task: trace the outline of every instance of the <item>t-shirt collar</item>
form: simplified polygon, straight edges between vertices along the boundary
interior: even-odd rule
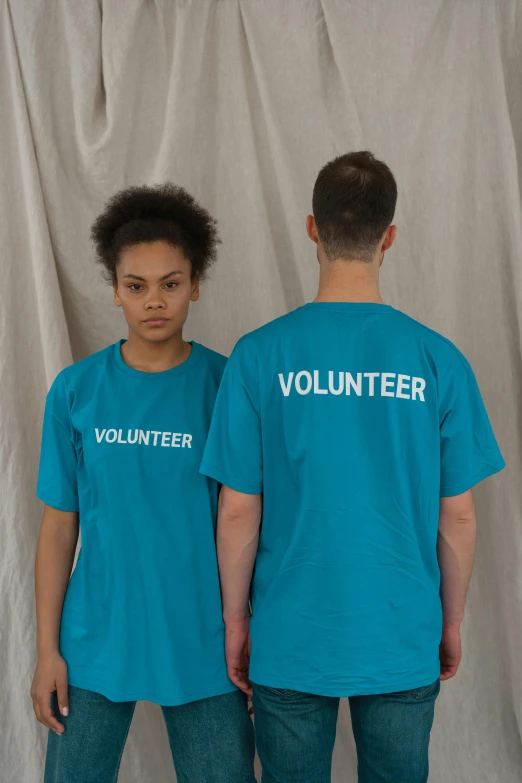
[[[329,302],[311,302],[304,305],[307,309],[326,311],[335,311],[349,313],[384,312],[391,311],[393,308],[389,305],[381,303],[369,302],[346,302],[342,301],[336,302]]]
[[[194,341],[188,341],[192,348],[191,352],[186,360],[177,366],[164,371],[156,372],[149,372],[138,370],[127,365],[123,359],[121,352],[121,347],[127,340],[121,339],[114,344],[112,353],[114,361],[119,371],[134,379],[149,382],[170,381],[175,378],[179,377],[192,369],[201,356],[200,345]]]

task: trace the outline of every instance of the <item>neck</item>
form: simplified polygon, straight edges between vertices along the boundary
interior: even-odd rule
[[[365,263],[354,261],[346,261],[341,259],[330,262],[324,261],[320,263],[320,272],[319,289],[315,302],[367,302],[383,304],[379,289],[379,272],[374,263]]]
[[[183,340],[181,332],[164,341],[156,342],[145,340],[133,332],[129,331],[128,339],[122,346],[121,351],[125,363],[132,368],[146,372],[161,372],[177,366],[184,362],[190,354],[192,349],[191,345]]]

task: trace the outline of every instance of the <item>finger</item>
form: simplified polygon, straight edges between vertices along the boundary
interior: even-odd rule
[[[237,687],[242,689],[242,685],[243,683],[241,678],[236,667],[228,666],[227,669],[228,677],[233,683]]]
[[[241,681],[242,685],[240,686],[242,691],[250,697],[252,697],[252,692],[253,694],[251,682],[249,680],[248,675],[248,671],[239,671],[239,677]]]
[[[39,699],[40,717],[40,722],[41,722],[50,729],[56,732],[57,734],[62,735],[64,731],[64,726],[56,719],[55,714],[49,703],[49,696]]]
[[[228,675],[234,685],[248,695],[251,695],[252,691],[250,684],[244,672],[240,672],[236,667],[228,666]]]
[[[34,712],[37,719],[40,723],[40,708],[39,703],[35,696],[33,698],[32,696],[33,708]]]
[[[444,681],[449,679],[455,676],[457,670],[457,666],[452,665],[448,665],[446,666],[445,666],[441,674],[441,675],[440,679]]]
[[[240,678],[238,687],[244,692],[247,696],[252,697],[253,692],[251,684],[247,679],[241,679]]]
[[[249,695],[251,694],[251,686],[248,680],[248,675],[249,661],[242,652],[239,655],[230,653],[226,656],[228,676],[236,686]]]
[[[67,680],[66,679],[57,681],[57,699],[60,712],[63,716],[67,716],[69,704],[68,699],[68,687]]]

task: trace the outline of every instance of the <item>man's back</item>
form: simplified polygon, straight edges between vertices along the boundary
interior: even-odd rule
[[[229,487],[243,493],[263,493],[263,517],[253,585],[252,652],[250,671],[251,681],[274,687],[333,696],[380,693],[410,689],[437,679],[440,669],[438,650],[442,626],[439,571],[436,548],[440,497],[460,494],[503,466],[471,368],[451,342],[391,307],[377,303],[319,302],[306,305],[244,337],[237,345],[227,367],[202,468]]]
[[[460,629],[473,562],[476,524],[471,487],[504,466],[470,366],[450,342],[383,303],[378,283],[384,256],[394,245],[397,184],[389,167],[368,151],[353,151],[336,157],[320,169],[313,188],[312,209],[305,222],[307,234],[316,247],[319,276],[316,300],[240,339],[228,363],[218,395],[201,471],[223,483],[217,526],[217,545],[226,636],[228,677],[243,691],[252,693],[256,716],[256,739],[264,778],[275,783],[329,783],[339,697],[349,695],[360,782],[369,783],[386,780],[426,783],[429,772],[428,747],[440,683],[456,675],[461,659]]]

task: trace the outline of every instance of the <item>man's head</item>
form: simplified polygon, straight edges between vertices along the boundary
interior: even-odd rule
[[[319,260],[323,256],[326,261],[344,260],[371,263],[377,258],[381,261],[383,252],[392,245],[397,230],[392,224],[397,198],[397,186],[393,175],[384,162],[378,160],[368,151],[349,153],[338,157],[325,165],[319,173],[313,190],[313,215],[307,217],[307,230],[310,238],[318,244]]]
[[[91,235],[97,254],[97,261],[103,266],[105,279],[113,285],[115,305],[122,307],[129,329],[144,339],[156,342],[167,340],[180,332],[187,317],[190,301],[196,301],[199,295],[199,282],[216,258],[216,248],[219,241],[215,220],[182,188],[168,183],[160,186],[132,187],[117,193],[110,199],[104,211],[93,224]]]

